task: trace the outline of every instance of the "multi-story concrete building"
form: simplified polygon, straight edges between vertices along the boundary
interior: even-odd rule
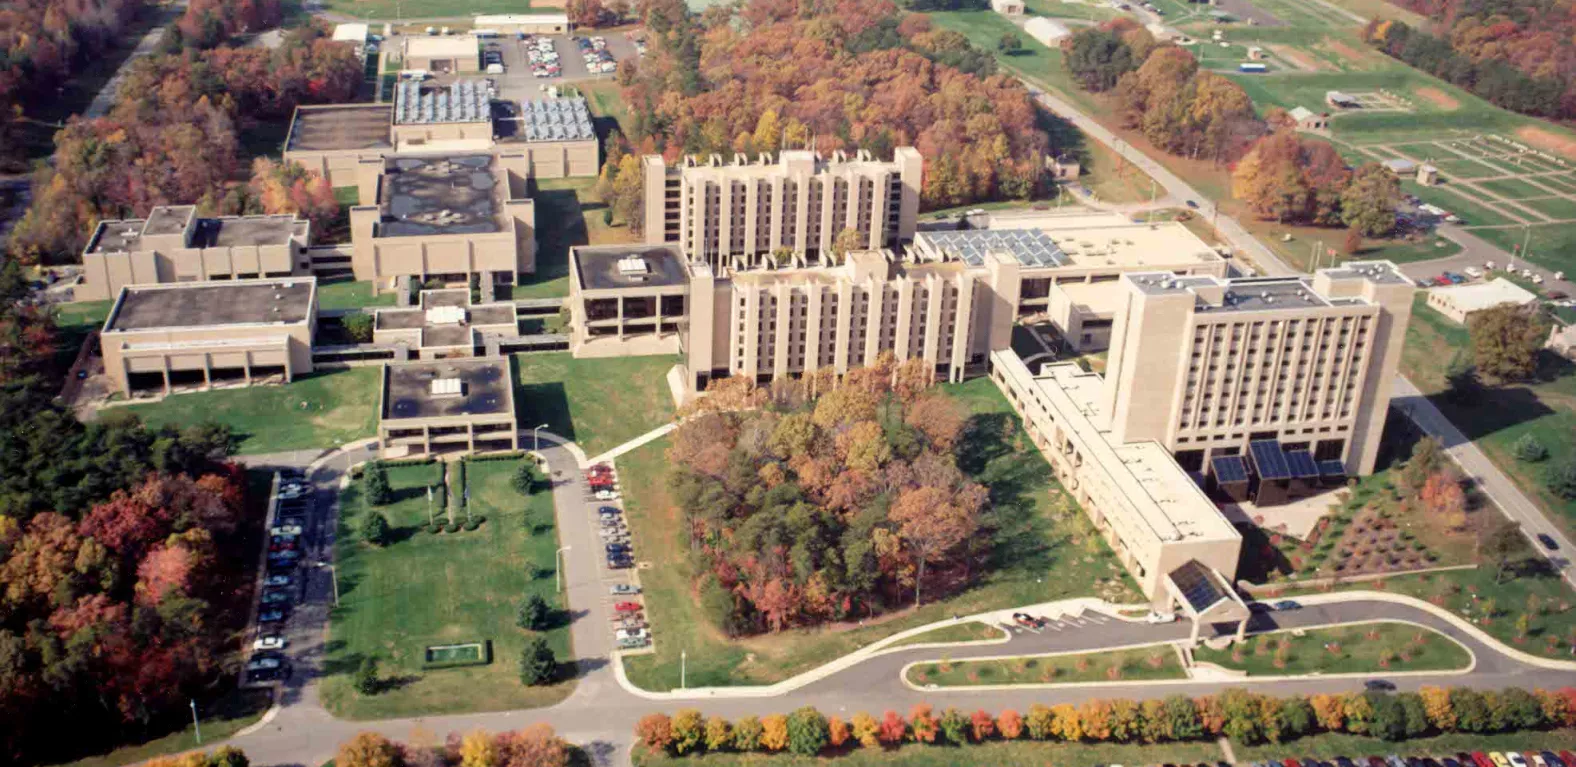
[[[322,105],[297,107],[285,142],[284,159],[323,175],[334,187],[357,186],[357,167],[364,161],[377,161],[395,154],[491,153],[530,178],[590,177],[598,174],[599,144],[585,99],[579,97],[538,99],[516,102],[497,100],[483,81],[462,80],[441,87],[408,81],[397,84],[393,104]]]
[[[101,330],[100,341],[106,373],[125,396],[199,389],[226,384],[245,385],[265,381],[285,382],[312,370],[311,346],[316,324],[316,281],[310,277],[259,279],[123,286]]]
[[[991,377],[1023,420],[1024,430],[1050,464],[1061,486],[1074,497],[1155,606],[1162,607],[1176,594],[1167,579],[1193,560],[1226,584],[1236,573],[1242,539],[1237,530],[1161,443],[1151,440],[1122,441],[1112,431],[1103,399],[1104,381],[1073,363],[1046,365],[1035,376],[1010,349],[991,353]]]
[[[509,359],[501,357],[483,359],[454,359],[438,361],[389,363],[383,367],[379,413],[379,445],[384,459],[458,452],[481,452],[518,449]]]
[[[209,218],[197,217],[195,206],[155,206],[145,219],[103,221],[96,228],[82,254],[83,276],[73,293],[76,300],[106,300],[118,295],[128,285],[287,276],[305,271],[302,257],[309,241],[310,224],[291,215],[270,215]]]
[[[374,312],[373,343],[381,345],[402,346],[409,358],[430,360],[478,355],[497,356],[498,341],[519,336],[515,305],[506,302],[472,303],[470,289],[423,290],[417,307],[379,309]]]
[[[1315,461],[1341,461],[1351,475],[1372,473],[1413,301],[1413,284],[1389,262],[1354,262],[1308,276],[1224,280],[1213,276],[1179,277],[1171,273],[1133,273],[1122,276],[1127,298],[1114,327],[1102,401],[1114,440],[1122,443],[1153,439],[1173,451],[1184,468],[1202,471],[1212,458],[1245,455],[1250,443],[1277,441],[1285,451],[1308,451]]]
[[[752,161],[741,155],[726,163],[715,155],[706,161],[690,158],[670,168],[660,155],[643,158],[645,191],[645,236],[648,244],[675,244],[693,261],[709,263],[716,272],[755,266],[777,251],[786,251],[812,262],[826,261],[840,232],[851,229],[862,234],[860,248],[891,248],[912,239],[916,226],[923,159],[915,148],[897,148],[891,161],[876,160],[863,151],[851,158],[838,151],[828,159],[809,151],[783,151],[774,158],[765,154]]]
[[[371,280],[375,292],[389,289],[402,279],[435,280],[468,286],[472,275],[489,284],[513,284],[519,274],[535,271],[535,213],[533,200],[526,196],[527,171],[503,158],[479,154],[454,156],[403,156],[365,160],[358,164],[361,205],[351,208],[352,267],[357,280]]]

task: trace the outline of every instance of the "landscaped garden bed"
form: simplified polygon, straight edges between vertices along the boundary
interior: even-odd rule
[[[1194,650],[1194,662],[1210,663],[1229,669],[1243,671],[1252,676],[1458,670],[1467,667],[1471,661],[1469,652],[1457,642],[1430,629],[1399,623],[1370,624],[1262,634],[1220,650],[1201,647]]]
[[[962,687],[980,685],[1047,684],[1184,679],[1187,675],[1173,646],[1162,644],[1147,647],[1066,655],[1039,656],[984,660],[943,660],[912,665],[905,671],[907,682],[924,687]]]

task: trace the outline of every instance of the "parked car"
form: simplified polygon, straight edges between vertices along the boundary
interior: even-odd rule
[[[278,679],[282,676],[282,669],[260,669],[247,671],[248,680],[252,682],[257,682],[272,681]]]
[[[1511,764],[1504,754],[1497,752],[1489,752],[1489,758],[1496,767],[1511,767]]]
[[[626,639],[649,639],[650,635],[649,631],[643,627],[639,629],[621,629],[616,632],[616,638],[621,640]]]
[[[291,524],[287,525],[278,525],[270,529],[270,534],[276,536],[286,536],[295,537],[303,534],[303,528],[297,524]]]
[[[1559,549],[1557,542],[1551,536],[1546,533],[1539,533],[1536,537],[1541,544],[1549,551],[1555,551]]]
[[[270,562],[293,562],[299,559],[301,554],[298,550],[292,549],[287,550],[271,551],[267,557]]]
[[[1364,682],[1365,689],[1379,691],[1395,691],[1396,685],[1388,680],[1378,679],[1371,679]]]
[[[285,537],[277,536],[270,539],[269,551],[274,552],[280,552],[298,549],[298,541],[293,537]]]
[[[278,635],[268,635],[257,638],[254,642],[253,645],[254,650],[262,651],[277,650],[283,649],[288,643],[287,639]]]
[[[636,614],[628,617],[617,618],[611,621],[611,625],[615,630],[624,629],[631,629],[646,628],[646,622]]]
[[[1565,291],[1559,290],[1552,290],[1545,293],[1545,297],[1550,300],[1564,300],[1570,296]]]
[[[283,661],[280,657],[266,656],[264,657],[255,657],[249,661],[246,667],[248,671],[259,670],[267,670],[278,669],[283,666]]]
[[[263,583],[264,587],[286,587],[292,584],[293,580],[292,576],[285,574],[273,574],[265,577]]]
[[[1274,606],[1277,611],[1291,611],[1301,609],[1301,604],[1293,600],[1282,600],[1274,603]]]
[[[632,558],[626,557],[610,558],[607,564],[610,569],[619,570],[632,568],[634,564]]]
[[[287,592],[281,591],[267,591],[262,596],[260,600],[261,604],[270,605],[285,603],[289,602],[291,598]]]
[[[603,501],[608,501],[617,500],[619,495],[616,491],[608,489],[604,489],[596,491],[595,496],[596,500]]]
[[[1512,767],[1529,767],[1528,762],[1522,754],[1517,752],[1511,751],[1504,754],[1505,758]]]
[[[617,602],[614,606],[615,611],[620,612],[640,612],[643,608],[641,603],[632,601]]]
[[[284,620],[286,616],[286,611],[280,606],[260,612],[258,619],[259,623],[276,623]]]
[[[643,639],[631,638],[625,639],[617,640],[617,645],[619,649],[635,649],[644,647],[649,644],[649,639]]]
[[[1570,767],[1560,757],[1551,751],[1542,751],[1540,755],[1546,763],[1552,767]]]
[[[610,593],[615,596],[632,595],[637,595],[641,593],[640,587],[630,584],[616,584],[610,587]]]
[[[1152,612],[1145,616],[1144,621],[1150,624],[1159,624],[1170,623],[1176,621],[1178,616],[1173,612],[1164,613]]]

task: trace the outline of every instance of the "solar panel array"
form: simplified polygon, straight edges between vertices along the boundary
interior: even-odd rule
[[[1249,448],[1256,472],[1262,480],[1283,480],[1291,477],[1291,473],[1286,456],[1277,440],[1258,440],[1250,443]]]
[[[997,252],[1007,253],[1025,266],[1036,267],[1060,266],[1066,262],[1065,253],[1048,234],[1041,230],[977,230],[928,232],[924,235],[940,250],[971,265],[984,265],[986,253]]]
[[[1207,570],[1196,560],[1190,560],[1170,573],[1170,578],[1195,613],[1201,613],[1226,597]]]
[[[540,99],[521,102],[522,128],[519,137],[528,142],[582,140],[595,138],[595,132],[585,98],[575,98]]]
[[[480,81],[460,80],[448,86],[423,91],[420,81],[402,81],[396,85],[394,118],[395,124],[425,124],[487,121],[491,119],[490,98],[486,84]]]
[[[1316,479],[1320,473],[1317,465],[1311,453],[1306,450],[1292,450],[1285,453],[1286,458],[1291,476],[1298,479]]]
[[[1337,459],[1326,459],[1318,462],[1320,474],[1324,477],[1339,477],[1344,476],[1346,472],[1345,467],[1343,462]]]
[[[1212,459],[1212,469],[1217,482],[1225,484],[1230,483],[1247,482],[1249,478],[1246,462],[1241,456],[1222,456]]]

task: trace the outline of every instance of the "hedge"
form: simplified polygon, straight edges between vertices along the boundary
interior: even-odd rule
[[[1223,735],[1243,744],[1276,743],[1323,732],[1369,736],[1395,741],[1446,733],[1480,734],[1576,726],[1576,688],[1528,691],[1518,688],[1482,692],[1462,687],[1424,687],[1418,692],[1393,694],[1375,691],[1284,697],[1269,696],[1238,689],[1192,698],[1182,695],[1139,701],[1120,699],[1031,706],[1025,715],[1009,709],[994,715],[981,709],[970,714],[951,707],[939,713],[926,704],[916,705],[906,718],[890,709],[878,718],[862,711],[845,721],[803,707],[788,716],[747,717],[733,722],[717,717],[704,721],[694,709],[681,710],[673,716],[655,712],[641,719],[634,734],[648,749],[678,755],[715,751],[813,754],[855,748],[886,748],[906,742],[959,746],[998,740],[1032,740],[1070,742],[1159,743],[1213,740]]]

